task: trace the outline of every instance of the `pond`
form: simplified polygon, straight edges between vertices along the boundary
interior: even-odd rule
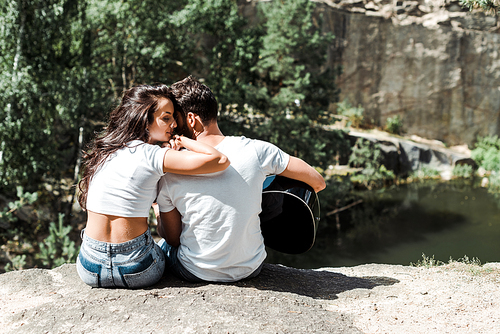
[[[450,258],[457,260],[464,257],[477,258],[483,263],[500,261],[500,200],[483,188],[471,182],[456,181],[442,182],[433,181],[405,185],[377,191],[368,191],[356,193],[364,201],[339,215],[338,225],[333,217],[321,220],[314,247],[306,253],[295,255],[282,254],[268,249],[267,263],[279,263],[291,267],[308,269],[313,268],[351,266],[370,263],[399,264],[408,265],[422,260],[422,254],[447,263]]]

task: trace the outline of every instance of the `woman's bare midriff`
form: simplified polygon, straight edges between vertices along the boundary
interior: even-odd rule
[[[114,216],[96,213],[91,211],[87,211],[88,216],[85,230],[85,234],[91,238],[99,241],[111,243],[122,243],[133,239],[141,235],[147,231],[148,226],[147,217],[124,217]]]

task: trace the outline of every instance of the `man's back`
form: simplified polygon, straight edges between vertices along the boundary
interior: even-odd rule
[[[280,174],[287,167],[289,156],[272,144],[242,137],[226,137],[216,148],[229,158],[231,164],[224,172],[194,176],[167,174],[161,180],[161,191],[158,201],[161,212],[167,212],[176,207],[182,217],[182,231],[180,239],[179,259],[186,269],[201,279],[209,281],[234,281],[247,277],[264,261],[266,254],[260,227],[260,220],[262,185],[267,175]]]

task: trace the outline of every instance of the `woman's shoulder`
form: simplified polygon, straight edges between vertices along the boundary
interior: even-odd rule
[[[140,140],[134,140],[127,142],[125,145],[126,148],[133,148],[140,147],[146,145],[146,143],[144,141]]]
[[[138,151],[149,152],[155,152],[162,149],[163,148],[159,145],[155,144],[150,144],[140,140],[133,140],[129,142],[128,142],[124,148],[129,151],[133,153]]]

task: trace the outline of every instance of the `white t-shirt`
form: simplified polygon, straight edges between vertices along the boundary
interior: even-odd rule
[[[98,213],[124,217],[148,217],[151,206],[156,197],[158,181],[164,173],[163,168],[164,155],[169,148],[162,148],[156,145],[147,144],[137,139],[128,143],[126,147],[112,154],[92,178],[89,187],[86,206],[88,210]]]
[[[160,180],[160,191],[157,201],[161,212],[168,212],[177,208],[182,217],[182,230],[178,255],[179,259],[186,269],[202,280],[226,282],[235,281],[246,277],[258,268],[265,258],[266,254],[260,227],[260,220],[262,188],[266,176],[283,172],[289,163],[289,156],[277,147],[267,142],[239,137],[227,137],[215,148],[228,157],[231,164],[226,170],[216,173],[190,176],[167,173]]]

